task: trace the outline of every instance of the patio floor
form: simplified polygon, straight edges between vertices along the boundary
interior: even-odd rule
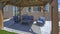
[[[50,21],[46,21],[45,25],[42,27],[38,26],[33,24],[34,25],[30,24],[32,25],[26,25],[18,23],[15,23],[15,25],[13,19],[7,19],[5,20],[4,21],[4,30],[17,33],[20,34],[50,34],[51,30],[51,21],[49,22]]]

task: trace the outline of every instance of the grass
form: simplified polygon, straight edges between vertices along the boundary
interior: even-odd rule
[[[9,32],[4,30],[0,30],[0,34],[16,34],[18,33]]]
[[[5,18],[3,19],[7,19],[9,18]]]

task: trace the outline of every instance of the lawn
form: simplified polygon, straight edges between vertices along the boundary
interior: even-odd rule
[[[0,34],[16,34],[18,33],[9,32],[4,30],[0,30]]]

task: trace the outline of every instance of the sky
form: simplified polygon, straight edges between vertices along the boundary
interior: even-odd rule
[[[60,4],[58,4],[58,10],[60,13]],[[60,0],[58,0],[58,3],[60,3]]]

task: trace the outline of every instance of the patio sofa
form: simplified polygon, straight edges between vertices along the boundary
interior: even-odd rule
[[[26,24],[30,24],[33,23],[34,19],[34,17],[32,16],[26,15],[22,15],[22,23]]]

